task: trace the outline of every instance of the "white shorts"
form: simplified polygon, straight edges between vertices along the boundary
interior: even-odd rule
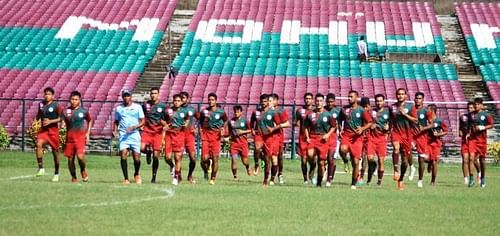
[[[139,133],[135,133],[133,134],[120,136],[119,139],[119,151],[126,150],[124,149],[129,149],[133,151],[133,152],[140,153],[141,138],[140,137]]]

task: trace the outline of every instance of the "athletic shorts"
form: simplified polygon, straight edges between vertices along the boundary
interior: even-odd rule
[[[231,142],[230,147],[230,153],[231,157],[236,156],[234,155],[239,155],[239,157],[244,157],[244,158],[248,157],[249,150],[248,147],[248,143],[246,142]]]
[[[255,146],[263,146],[264,140],[263,141],[263,136],[261,134],[257,133],[254,136],[254,142]]]
[[[328,156],[329,146],[330,142],[331,141],[322,139],[322,136],[324,135],[316,134],[311,134],[310,137],[310,142],[311,144],[308,149],[310,150],[313,149],[316,151],[317,155],[320,160],[326,160]]]
[[[307,156],[307,150],[313,146],[311,144],[306,142],[305,135],[299,135],[298,148],[298,155],[304,158]]]
[[[461,147],[461,153],[464,154],[469,154],[469,142],[464,140],[462,140]]]
[[[396,142],[400,144],[400,153],[403,154],[407,155],[411,155],[412,145],[412,136],[410,132],[399,132],[393,131],[391,134],[391,139],[393,143],[397,143]]]
[[[171,131],[166,133],[166,135],[168,135],[170,139],[171,148],[170,150],[175,153],[182,152],[184,151],[185,143],[185,138],[184,136],[185,132],[183,131]]]
[[[364,136],[351,133],[348,133],[344,132],[342,136],[341,145],[342,146],[347,146],[349,154],[350,154],[351,158],[355,158],[359,160],[361,159],[364,140]]]
[[[376,156],[384,158],[387,156],[387,138],[385,134],[378,134],[374,135],[371,135],[367,146],[367,155],[370,156]]]
[[[196,151],[195,146],[195,139],[196,141],[195,133],[191,130],[186,130],[184,136],[185,134],[185,148],[188,153],[193,153]]]
[[[140,135],[138,140],[135,138],[129,137],[120,139],[119,144],[119,150],[122,151],[128,149],[129,149],[134,152],[139,153],[140,153]]]
[[[487,143],[483,141],[471,140],[467,143],[469,143],[468,148],[469,146],[469,152],[475,156],[476,157],[482,158],[486,158],[487,152]]]
[[[207,130],[202,133],[201,137],[202,141],[202,156],[207,156],[211,155],[213,156],[217,156],[220,154],[221,148],[221,136],[220,131],[214,130]]]
[[[429,137],[425,134],[419,134],[414,136],[414,141],[418,155],[421,156],[422,154],[427,156],[429,152],[428,147]]]
[[[279,146],[280,139],[278,135],[274,134],[272,134],[264,136],[264,151],[265,155],[270,156],[278,156],[280,151],[280,144]]]
[[[166,155],[167,156],[168,156],[173,152],[172,149],[172,143],[171,136],[166,133],[165,132],[164,143],[165,141],[164,146],[165,144],[164,149],[164,151]]]
[[[428,146],[430,147],[428,148],[429,152],[429,160],[434,161],[438,161],[440,158],[440,153],[442,144],[440,143],[434,143]]]
[[[336,133],[332,133],[329,138],[328,143],[328,149],[329,153],[335,153],[337,148],[337,137]]]
[[[162,140],[162,134],[158,134],[146,132],[143,132],[141,138],[141,144],[147,145],[151,145],[154,151],[159,151],[161,150]]]
[[[79,156],[83,156],[85,153],[86,140],[84,137],[83,139],[77,140],[78,139],[74,139],[71,141],[67,141],[64,148],[64,155],[69,158],[73,158],[75,155]]]
[[[50,129],[48,130],[44,130],[39,132],[37,136],[37,139],[46,141],[50,145],[52,149],[56,151],[58,150],[60,145],[59,134],[59,130],[54,129]]]

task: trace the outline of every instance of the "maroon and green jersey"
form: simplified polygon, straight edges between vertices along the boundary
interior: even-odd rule
[[[205,109],[201,112],[199,120],[202,128],[204,129],[215,130],[219,130],[223,128],[225,123],[227,120],[227,116],[223,109],[217,107],[215,111],[210,111],[208,107],[207,109]]]
[[[461,115],[460,114],[459,125],[459,130],[461,131],[462,135],[462,143],[466,143],[467,141],[467,135],[470,134],[471,134],[473,126],[472,121],[473,123],[471,113],[466,113]]]
[[[420,133],[419,129],[417,128],[428,126],[430,123],[432,119],[432,113],[429,109],[425,108],[422,105],[422,107],[418,109],[415,107],[417,111],[417,123],[414,130],[416,131],[413,133],[417,134]]]
[[[368,123],[372,122],[372,118],[370,114],[370,112],[359,106],[358,105],[355,109],[349,106],[347,106],[342,109],[340,113],[340,119],[338,120],[344,121],[344,126],[343,131],[345,131],[349,133],[356,133],[355,130],[367,124]]]
[[[87,127],[85,123],[91,122],[92,119],[89,112],[85,109],[81,107],[74,108],[68,107],[62,115],[67,128],[67,137],[68,141],[74,141],[74,139],[80,139],[84,138],[87,131]]]
[[[185,123],[189,121],[189,116],[186,110],[182,108],[168,108],[166,112],[165,120],[169,125],[170,123],[170,128],[177,130],[181,129],[187,124]]]
[[[376,129],[372,130],[375,134],[384,134],[388,132],[388,131],[384,129],[384,126],[389,124],[390,118],[390,113],[388,109],[386,108],[382,108],[382,110],[374,109],[371,112],[372,119],[373,119],[376,125]]]
[[[148,101],[143,104],[142,108],[146,118],[144,128],[144,132],[153,133],[162,133],[163,127],[161,123],[160,123],[163,118],[165,117],[167,108],[165,103],[160,102],[154,105],[152,101]]]
[[[473,127],[482,126],[492,125],[493,123],[493,118],[489,113],[485,111],[480,111],[482,112],[473,113],[471,114],[472,118],[472,123]],[[487,140],[487,130],[480,131],[476,131],[474,130],[471,135],[471,139],[477,141],[482,142],[486,142]]]
[[[228,125],[228,129],[229,133],[231,136],[231,141],[236,142],[244,142],[248,141],[246,135],[237,135],[237,130],[244,131],[250,130],[250,125],[247,119],[243,117],[238,118],[234,117],[230,121]]]
[[[334,107],[330,109],[329,108],[325,106],[325,109],[331,113],[332,115],[336,120],[337,122],[339,117],[341,111],[342,110],[337,107]]]
[[[189,116],[189,120],[188,129],[193,130],[195,127],[196,109],[193,107],[189,105],[182,106],[187,112]]]
[[[403,133],[413,129],[414,125],[414,124],[403,115],[401,114],[399,110],[400,106],[397,102],[391,106],[391,119],[392,131],[394,132]],[[402,104],[401,105],[405,113],[412,117],[417,117],[417,113],[414,104],[408,103],[406,102]]]
[[[57,102],[53,101],[47,105],[46,101],[44,101],[39,103],[39,108],[37,116],[37,118],[42,120],[45,119],[56,119],[61,117],[63,110],[62,112],[63,109]],[[53,123],[49,125],[41,128],[42,131],[50,129],[58,129],[58,123]]]
[[[300,126],[300,130],[299,135],[305,137],[305,130],[304,123],[306,118],[309,114],[313,112],[313,110],[312,109],[308,109],[304,106],[300,108],[295,112],[294,122],[296,122],[298,121]]]
[[[441,118],[436,118],[432,123],[432,127],[430,130],[430,138],[431,136],[430,142],[436,142],[440,144],[441,142],[441,137],[436,137],[432,134],[435,132],[441,133],[442,132],[447,132],[448,130],[447,126],[443,121]]]
[[[308,114],[304,123],[304,126],[309,130],[310,134],[321,135],[323,135],[329,132],[332,127],[335,128],[336,126],[336,118],[334,118],[332,113],[326,110],[324,110],[321,112],[314,111]]]
[[[255,131],[258,134],[262,133],[261,132],[259,128],[259,124],[262,118],[262,114],[263,110],[260,108],[259,107],[256,111],[252,112],[251,118],[250,121],[251,129]]]
[[[258,125],[263,135],[278,134],[279,134],[279,131],[274,131],[273,133],[269,133],[269,132],[268,128],[272,128],[279,124],[280,124],[280,118],[278,113],[273,109],[268,109],[262,113],[262,117]]]

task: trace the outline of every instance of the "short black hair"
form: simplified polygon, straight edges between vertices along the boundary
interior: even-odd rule
[[[385,96],[382,94],[376,94],[374,98],[377,99],[379,97],[383,97],[381,98],[385,100]]]
[[[480,103],[478,104],[483,104],[483,99],[479,97],[475,97],[477,98],[474,98],[474,103],[476,104]]]
[[[422,96],[423,99],[425,97],[424,93],[419,91],[420,92],[415,93],[415,98],[418,96]]]
[[[238,105],[234,105],[236,106],[233,106],[233,110],[236,111],[242,111],[242,109],[243,111],[242,106]]]
[[[173,95],[173,100],[175,100],[177,98],[182,99],[182,98],[181,94],[177,94]]]
[[[180,95],[184,97],[189,98],[189,93],[185,91],[181,91],[183,92],[180,92]]]
[[[313,94],[309,92],[305,93],[303,97],[304,99],[308,96],[313,97]]]
[[[275,93],[271,93],[273,94],[270,94],[270,98],[271,97],[276,100],[279,100],[279,96]]]
[[[334,93],[328,93],[326,97],[328,99],[334,99],[335,101],[335,97],[336,98]]]
[[[74,96],[79,96],[77,97],[81,98],[81,93],[77,91],[72,91],[70,94],[70,98]]]
[[[49,92],[53,95],[55,94],[55,92],[53,88],[51,87],[46,87],[43,91],[44,93]]]
[[[368,97],[362,97],[360,101],[360,103],[361,107],[365,107],[369,105],[370,103],[370,101]]]
[[[434,104],[429,104],[427,108],[435,113],[437,112],[437,106]]]
[[[260,96],[260,100],[263,100],[268,99],[269,95],[268,97],[268,94],[261,94]]]
[[[364,36],[360,36],[359,40],[360,38],[360,40],[364,40]]]
[[[355,90],[351,90],[347,93],[349,94],[354,93],[357,95],[355,96],[359,96],[359,93]]]
[[[319,93],[318,92],[315,96],[315,98],[316,98],[320,97],[324,99],[325,98],[323,94]]]
[[[150,93],[152,91],[158,91],[159,93],[159,88],[157,87],[153,87],[150,89]]]
[[[472,101],[470,101],[467,103],[467,107],[471,105],[475,105],[476,104]]]
[[[402,88],[398,88],[396,91],[396,96],[399,91],[404,91],[406,95],[407,93],[406,89]]]
[[[212,92],[208,94],[208,98],[213,97],[217,100],[217,95],[214,93]]]

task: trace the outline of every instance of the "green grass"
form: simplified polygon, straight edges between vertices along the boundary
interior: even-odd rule
[[[499,235],[500,206],[498,198],[500,191],[500,167],[488,166],[488,186],[482,190],[478,187],[471,189],[464,187],[459,165],[441,165],[436,187],[429,187],[429,175],[424,176],[424,189],[417,189],[416,182],[407,182],[407,189],[402,192],[397,191],[391,176],[385,176],[383,187],[367,186],[352,192],[349,187],[349,175],[338,173],[331,188],[318,188],[302,185],[299,161],[285,161],[286,186],[274,186],[264,189],[260,186],[263,176],[249,177],[243,174],[240,164],[240,182],[232,182],[228,160],[222,160],[217,184],[213,186],[202,180],[201,170],[198,165],[196,171],[197,184],[193,186],[183,182],[177,188],[170,185],[166,164],[160,163],[160,184],[153,185],[148,183],[151,167],[143,163],[142,174],[145,184],[140,185],[121,186],[121,173],[118,157],[98,156],[87,156],[90,183],[72,184],[66,166],[66,160],[61,161],[61,181],[57,183],[50,182],[52,176],[48,175],[38,178],[26,176],[36,173],[36,162],[33,153],[0,152],[0,235],[66,235],[70,234],[105,235],[137,234],[144,235],[355,235]],[[46,172],[52,172],[52,159],[45,156]],[[132,171],[131,159],[128,167]]]

